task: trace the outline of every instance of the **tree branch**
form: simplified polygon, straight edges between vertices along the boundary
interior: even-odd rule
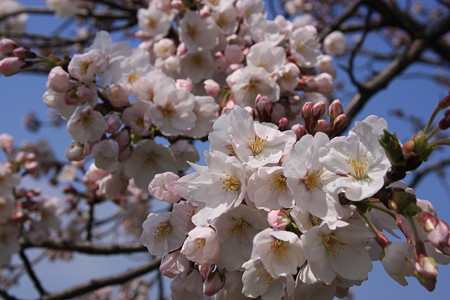
[[[19,250],[19,255],[28,274],[35,287],[41,296],[43,296],[47,294],[35,272],[34,271],[32,266],[29,260],[24,251],[24,249]]]
[[[75,251],[81,253],[95,255],[104,255],[125,254],[129,254],[139,252],[145,252],[148,250],[139,243],[126,244],[122,245],[103,245],[95,244],[91,242],[77,242],[75,243],[58,239],[50,240],[39,243],[32,243],[28,241],[24,242],[22,246],[24,249],[31,248],[46,248],[56,250],[71,251]]]
[[[443,159],[445,160],[438,161],[434,163],[430,164],[429,164],[425,167],[424,167],[419,170],[415,171],[414,176],[409,184],[409,186],[413,188],[417,186],[420,182],[422,180],[428,175],[429,175],[433,172],[439,171],[446,167],[446,166],[450,165],[450,159]]]
[[[333,23],[328,25],[320,32],[319,37],[319,41],[322,42],[325,37],[330,33],[335,30],[339,29],[340,25],[346,20],[354,14],[363,1],[364,0],[356,0],[351,3],[344,12],[344,13],[339,16]]]
[[[160,261],[160,257],[157,257],[148,263],[134,268],[129,269],[125,272],[114,275],[96,279],[93,279],[87,282],[59,292],[45,295],[41,300],[63,300],[68,299],[85,294],[92,291],[108,286],[113,285],[124,283],[130,280],[135,278],[146,274],[158,268]]]

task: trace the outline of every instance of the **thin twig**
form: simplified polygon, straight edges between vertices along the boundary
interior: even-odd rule
[[[125,283],[126,282],[137,277],[144,275],[152,271],[157,269],[160,263],[160,257],[157,257],[148,263],[128,270],[124,272],[111,276],[101,278],[93,279],[89,281],[73,287],[68,289],[63,290],[59,292],[45,295],[41,300],[63,300],[68,299],[85,294],[87,293],[107,286]]]
[[[95,244],[91,242],[75,242],[65,241],[61,239],[53,239],[55,240],[50,240],[39,243],[32,243],[28,241],[23,243],[22,246],[24,249],[33,248],[46,248],[56,250],[73,251],[86,254],[95,255],[105,255],[126,254],[130,254],[138,252],[146,252],[147,250],[142,244],[138,243],[131,243],[119,245],[120,244],[115,244],[105,245]]]
[[[47,294],[35,272],[34,271],[32,266],[28,258],[25,253],[24,249],[19,250],[19,255],[28,274],[35,287],[41,296],[43,296]]]

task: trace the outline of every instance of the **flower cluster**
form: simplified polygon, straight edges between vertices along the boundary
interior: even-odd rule
[[[401,182],[386,183],[386,174],[393,168],[379,140],[387,126],[385,120],[372,115],[357,124],[347,135],[330,138],[326,133],[306,134],[298,138],[292,130],[280,131],[274,124],[255,121],[246,109],[236,106],[215,122],[209,135],[210,149],[205,154],[206,166],[191,164],[195,171],[181,178],[170,172],[158,174],[149,186],[149,192],[157,199],[173,204],[173,211],[163,213],[151,213],[144,222],[141,240],[151,254],[164,256],[159,270],[172,279],[172,291],[174,298],[188,291],[194,297],[217,294],[218,299],[238,298],[243,294],[248,298],[279,299],[286,296],[296,299],[330,299],[367,280],[373,260],[381,260],[388,274],[402,284],[406,284],[404,276],[417,276],[428,289],[437,276],[436,263],[450,263],[448,225],[438,218],[430,203],[422,200],[407,203],[418,211],[407,213],[394,205],[415,197],[412,191]],[[390,242],[381,231],[385,230],[392,233],[394,229],[401,229],[409,241]],[[381,191],[390,194],[388,198],[380,195]],[[386,200],[390,202],[390,209],[383,205]],[[418,229],[421,234],[413,235]]]

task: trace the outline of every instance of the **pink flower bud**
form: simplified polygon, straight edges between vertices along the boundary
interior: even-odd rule
[[[229,64],[225,57],[221,52],[217,52],[215,55],[214,64],[215,71],[218,73],[224,73],[227,69],[229,65]]]
[[[320,119],[323,115],[325,111],[325,102],[321,101],[320,101],[313,106],[312,113],[314,119]]]
[[[183,10],[185,6],[183,1],[181,0],[172,0],[170,4],[172,8],[177,10],[179,11]]]
[[[238,64],[242,62],[244,60],[245,56],[243,52],[239,46],[234,44],[230,45],[227,45],[224,52],[226,60],[227,60],[229,64]]]
[[[318,120],[314,129],[314,130],[315,133],[320,132],[324,132],[324,134],[327,130],[327,125],[326,120],[321,119],[319,120]]]
[[[189,269],[189,262],[185,256],[181,254],[179,250],[166,254],[161,261],[161,263],[159,269],[162,274],[170,278],[174,278],[176,275],[187,272]]]
[[[203,283],[203,293],[207,296],[212,296],[222,289],[225,283],[225,277],[221,272],[217,271],[208,276],[208,277]]]
[[[439,123],[438,125],[441,130],[445,130],[449,128],[450,126],[450,107],[446,109],[444,117]]]
[[[212,97],[215,98],[217,97],[220,91],[220,85],[215,81],[211,79],[208,79],[204,81],[204,88],[207,94]]]
[[[333,123],[331,130],[333,133],[337,133],[338,132],[345,127],[348,121],[347,116],[344,114],[342,114],[337,116]]]
[[[332,121],[339,115],[343,113],[343,107],[339,99],[335,99],[330,105],[328,110],[328,114],[330,118],[331,122]]]
[[[200,9],[199,13],[202,18],[206,18],[210,16],[211,14],[211,9],[209,5],[205,5]]]
[[[22,60],[16,57],[7,57],[0,60],[0,73],[4,74],[6,76],[10,76],[19,72],[25,67],[26,63]]]
[[[123,85],[119,84],[112,84],[105,89],[104,92],[108,98],[109,101],[112,106],[117,108],[122,107],[128,104],[128,96],[129,94],[127,90]]]
[[[203,279],[207,279],[209,277],[210,273],[213,269],[212,265],[208,264],[202,264],[198,265],[198,270],[200,274],[203,278]]]
[[[333,78],[330,74],[326,73],[322,73],[320,74],[314,78],[314,81],[317,85],[317,92],[324,94],[330,94],[333,90]]]
[[[13,54],[13,50],[18,47],[19,47],[17,43],[14,41],[10,39],[5,38],[0,40],[0,53],[4,55],[5,56],[9,56]]]
[[[255,100],[255,106],[256,112],[260,122],[266,122],[270,121],[273,105],[274,104],[269,98],[269,97],[258,94]]]
[[[37,57],[36,53],[32,52],[28,47],[18,47],[13,50],[13,55],[21,59],[32,59]]]
[[[300,124],[294,124],[291,128],[291,129],[296,135],[298,141],[301,137],[302,137],[307,134],[307,132],[304,126]]]
[[[287,118],[286,117],[282,117],[278,122],[278,128],[280,131],[284,131],[288,129],[289,125],[289,122]]]
[[[442,109],[447,107],[450,106],[450,93],[449,91],[449,95],[448,95],[441,100],[440,101],[438,104],[438,107]]]
[[[80,161],[84,158],[83,153],[83,148],[81,145],[77,144],[71,146],[69,146],[66,151],[65,153],[65,157],[70,161]]]
[[[302,117],[304,118],[305,122],[309,122],[309,120],[311,120],[313,116],[313,112],[312,112],[314,104],[311,102],[305,102],[302,108]]]
[[[56,67],[55,67],[50,71],[46,85],[47,88],[53,91],[60,93],[65,93],[69,88],[70,83],[69,81],[70,77],[68,73],[61,68],[63,67],[58,66]]]
[[[108,127],[106,130],[107,133],[111,133],[112,134],[116,132],[119,128],[121,125],[121,118],[116,114],[111,114],[107,116],[105,120]]]
[[[423,256],[416,261],[415,265],[415,269],[417,273],[426,278],[436,278],[438,274],[437,267],[436,263],[433,257]]]
[[[128,130],[126,129],[120,131],[113,139],[118,143],[120,151],[121,150],[123,149],[130,144],[130,134]]]
[[[446,222],[439,219],[436,225],[433,230],[429,231],[428,235],[427,236],[428,240],[436,247],[439,249],[443,248],[446,246],[450,236],[449,235],[449,228]]]
[[[193,85],[193,83],[191,79],[189,78],[185,78],[187,79],[177,79],[175,84],[178,90],[179,89],[183,89],[189,92],[192,91]]]
[[[272,211],[271,209],[267,216],[267,220],[270,226],[274,228],[279,228],[281,229],[288,225],[291,221],[289,215],[290,214],[283,210],[273,209]]]
[[[286,116],[286,110],[284,106],[282,104],[278,103],[274,103],[272,109],[271,118],[271,122],[274,123],[278,123],[278,121],[282,118]]]

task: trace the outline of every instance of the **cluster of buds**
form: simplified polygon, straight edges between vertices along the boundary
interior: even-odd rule
[[[0,57],[4,56],[0,61],[0,73],[6,76],[10,76],[19,72],[22,70],[31,66],[34,64],[33,59],[37,58],[37,55],[27,47],[21,47],[14,41],[10,39],[0,39]]]
[[[326,108],[325,102],[319,102],[315,104],[311,102],[306,102],[303,107],[301,113],[304,120],[304,128],[293,128],[293,130],[303,131],[304,133],[314,134],[318,132],[322,132],[327,133],[328,136],[333,137],[343,129],[347,124],[347,117],[343,112],[343,108],[340,100],[337,99],[332,102],[328,108],[328,112],[329,120],[328,125],[326,120],[323,118]]]

